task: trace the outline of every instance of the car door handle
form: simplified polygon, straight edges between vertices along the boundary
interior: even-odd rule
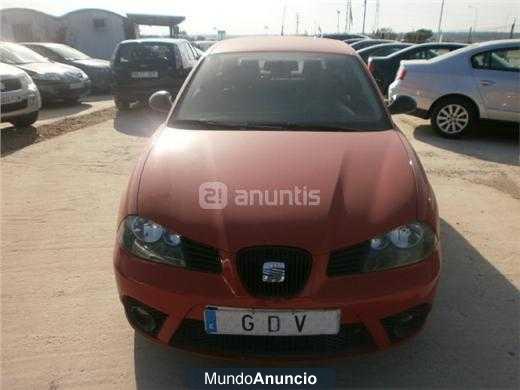
[[[489,80],[481,80],[480,83],[481,86],[491,86],[497,84],[493,81]]]

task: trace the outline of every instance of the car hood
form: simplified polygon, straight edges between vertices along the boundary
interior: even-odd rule
[[[0,63],[0,78],[4,78],[19,77],[25,74],[25,72],[21,69],[17,67],[10,65],[2,63]]]
[[[416,187],[410,160],[397,131],[391,130],[378,132],[230,131],[210,131],[182,130],[165,128],[156,138],[143,168],[137,198],[138,214],[153,220],[173,231],[195,240],[232,252],[244,247],[259,245],[284,245],[304,248],[314,253],[322,253],[366,240],[417,218]],[[227,205],[220,209],[206,209],[226,197],[227,188]],[[266,205],[266,200],[272,203],[276,196],[285,200],[283,205]],[[319,203],[311,202],[311,191],[319,191]],[[219,182],[224,184],[204,185],[209,182]],[[215,188],[215,192],[208,191],[204,188]],[[254,206],[244,205],[249,200]],[[292,202],[287,191],[293,194]],[[259,205],[262,196],[264,204]]]
[[[18,67],[30,73],[44,74],[49,73],[64,74],[68,72],[74,71],[78,72],[79,70],[78,68],[64,64],[53,62],[44,62],[40,63],[32,63],[22,64],[18,65]]]
[[[110,68],[110,62],[106,60],[98,59],[87,59],[83,60],[77,60],[73,61],[74,65],[79,67],[96,68]]]

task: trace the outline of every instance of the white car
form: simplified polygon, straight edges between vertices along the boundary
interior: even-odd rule
[[[389,87],[389,97],[392,99],[399,95],[406,95],[415,99],[418,108],[414,115],[424,118],[430,118],[433,128],[443,136],[455,138],[465,133],[473,127],[479,119],[486,119],[516,122],[520,121],[520,39],[485,42],[472,45],[430,60],[402,61],[395,80]]]
[[[10,122],[16,127],[23,127],[32,125],[37,120],[39,111],[41,107],[41,98],[38,89],[29,75],[24,71],[16,67],[6,64],[0,63],[0,116],[1,122]]]

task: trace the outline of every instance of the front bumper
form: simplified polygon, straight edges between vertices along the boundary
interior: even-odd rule
[[[41,107],[41,99],[40,94],[37,89],[33,85],[33,88],[12,91],[1,93],[4,98],[16,96],[19,100],[17,102],[8,104],[2,104],[0,109],[1,115],[1,121],[5,122],[17,117],[32,113],[38,111]]]
[[[71,99],[75,100],[88,95],[91,89],[91,80],[84,80],[82,81],[67,82],[63,81],[40,81],[36,82],[43,101],[64,100]],[[76,87],[74,85],[79,85],[80,82],[82,86]]]
[[[421,328],[432,304],[440,272],[440,253],[436,252],[420,263],[387,271],[358,275],[335,277],[327,277],[326,270],[328,255],[313,256],[314,268],[303,291],[295,297],[287,299],[264,299],[252,297],[244,288],[234,265],[234,254],[220,252],[223,262],[223,270],[221,274],[198,272],[147,262],[139,259],[117,246],[114,253],[116,278],[119,294],[128,314],[128,305],[136,302],[157,313],[161,328],[145,335],[159,342],[199,353],[229,356],[275,357],[322,358],[386,348],[410,336]],[[205,334],[203,326],[204,309],[208,306],[215,306],[277,310],[311,309],[341,309],[341,328],[339,335],[329,336],[226,336]],[[399,315],[415,311],[421,313],[416,319],[415,327],[402,338],[393,331],[393,322]],[[130,323],[140,332],[139,326],[129,317]]]

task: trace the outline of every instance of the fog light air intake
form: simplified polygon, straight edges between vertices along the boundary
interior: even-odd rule
[[[133,298],[128,297],[124,297],[123,300],[126,315],[130,323],[137,329],[153,337],[156,337],[160,330],[167,316],[166,314],[156,309],[150,307],[140,302]]]
[[[381,321],[387,333],[389,338],[392,342],[396,342],[411,336],[421,329],[431,309],[431,305],[426,303],[414,307],[395,315],[384,318]]]

